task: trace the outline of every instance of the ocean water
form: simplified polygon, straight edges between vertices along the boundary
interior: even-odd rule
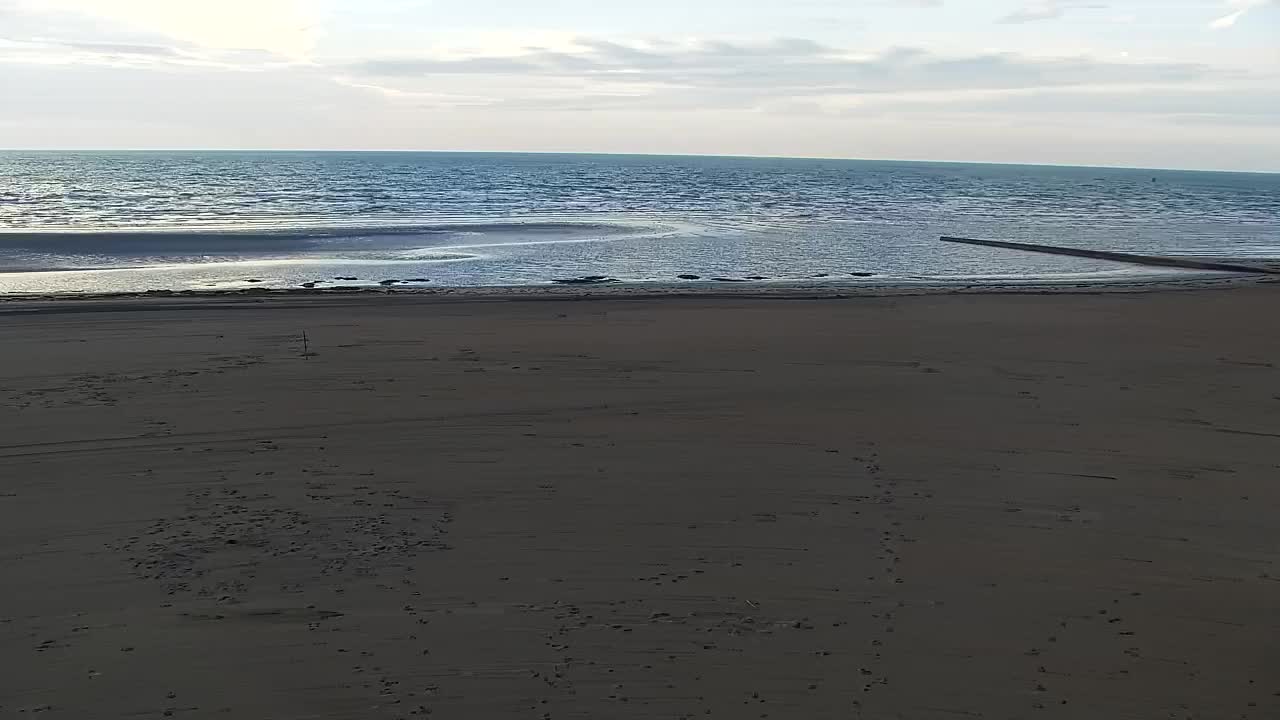
[[[375,285],[396,280],[403,287],[540,285],[581,276],[604,276],[631,283],[680,284],[679,274],[785,283],[983,283],[1090,282],[1166,275],[1180,271],[940,243],[941,234],[1156,254],[1262,258],[1280,258],[1280,174],[829,160],[523,154],[236,152],[0,153],[0,293],[67,293]]]

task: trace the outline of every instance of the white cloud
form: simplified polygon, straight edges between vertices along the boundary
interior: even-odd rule
[[[47,15],[59,13],[104,21],[129,31],[155,34],[186,44],[206,49],[263,51],[294,60],[304,60],[310,56],[319,38],[318,19],[314,0],[22,0],[15,8],[25,14]]]
[[[448,107],[452,108],[479,107],[499,104],[502,99],[489,96],[409,91],[398,88],[358,81],[344,76],[339,76],[333,79],[340,86],[375,92],[389,99],[400,101],[411,101],[415,104],[425,107]]]
[[[1214,29],[1224,29],[1234,26],[1238,20],[1246,11],[1240,10],[1219,18],[1210,23],[1210,27]]]
[[[633,44],[579,36],[572,51],[527,49],[522,53],[444,57],[438,55],[374,58],[333,67],[348,83],[379,87],[385,96],[415,101],[432,95],[486,95],[509,108],[554,107],[565,109],[594,109],[612,107],[671,110],[716,107],[756,108],[803,98],[861,98],[882,94],[1010,89],[1175,85],[1215,76],[1215,72],[1203,65],[1173,62],[1115,62],[1086,57],[1038,58],[1008,53],[941,55],[907,47],[867,54],[793,38],[753,44],[704,41]]]
[[[0,37],[0,64],[21,64],[55,66],[75,65],[131,68],[136,70],[157,69],[199,68],[227,71],[255,71],[291,65],[275,56],[260,51],[248,52],[213,52],[182,46],[126,42],[35,38],[30,40],[18,40]]]
[[[1227,0],[1226,5],[1234,10],[1228,14],[1218,18],[1208,24],[1211,29],[1227,29],[1232,27],[1245,15],[1251,10],[1273,4],[1274,0]]]
[[[1006,23],[1020,23],[1054,19],[1063,16],[1068,9],[1080,8],[1085,9],[1106,9],[1106,5],[1084,2],[1077,0],[1035,0],[1002,17],[1001,22]]]

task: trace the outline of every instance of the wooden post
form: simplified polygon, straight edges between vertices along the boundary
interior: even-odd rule
[[[1235,263],[1166,256],[1153,256],[1035,244],[972,239],[944,236],[939,239],[943,242],[967,244],[1015,250],[1107,260],[1140,265],[1254,274],[1280,274],[1280,270]]]

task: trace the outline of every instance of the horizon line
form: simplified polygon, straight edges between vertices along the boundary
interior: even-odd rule
[[[1121,170],[1149,170],[1153,171],[1251,174],[1278,174],[1280,170],[1252,170],[1211,168],[1155,167],[1120,165],[1076,165],[1065,163],[970,160],[940,160],[792,155],[766,155],[702,153],[666,153],[538,150],[450,150],[342,148],[208,148],[194,147],[64,148],[40,147],[0,147],[0,153],[36,152],[47,153],[310,153],[424,154],[588,156],[778,160],[804,160],[834,162],[878,162],[912,164],[981,165],[1016,167],[1040,167]]]

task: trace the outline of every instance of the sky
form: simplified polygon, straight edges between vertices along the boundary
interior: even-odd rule
[[[0,147],[47,149],[382,149],[756,155],[998,162],[1280,171],[1280,0],[0,0]]]

